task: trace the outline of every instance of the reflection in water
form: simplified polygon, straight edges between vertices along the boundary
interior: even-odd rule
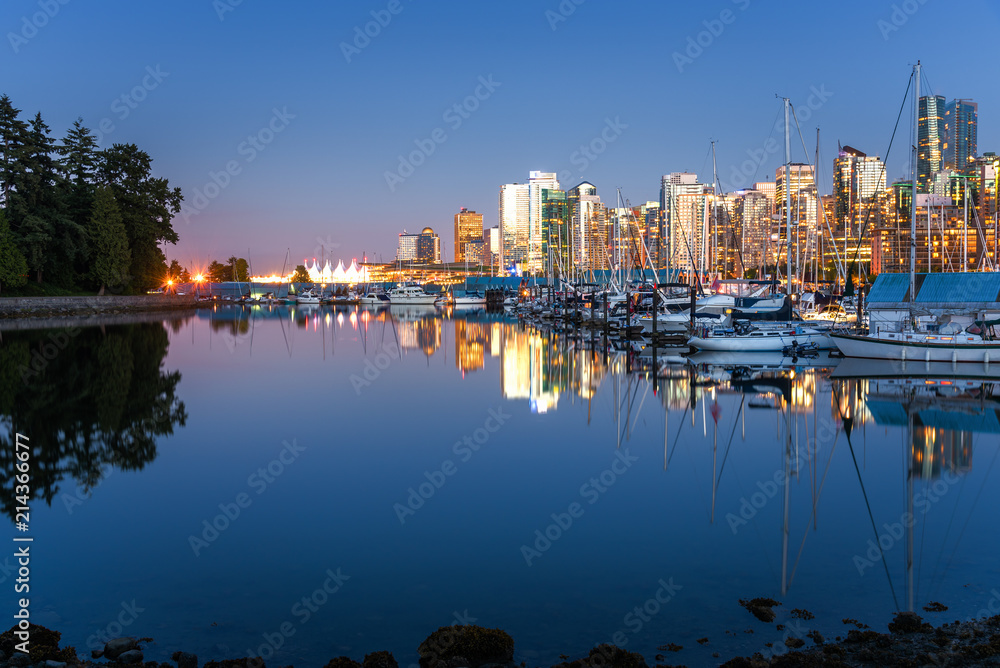
[[[6,433],[0,434],[0,469],[4,481],[3,510],[13,519],[15,504],[13,485],[16,461],[12,442],[16,432],[28,435],[33,451],[31,463],[31,486],[33,494],[51,504],[63,479],[69,476],[87,492],[100,482],[108,465],[121,470],[139,470],[155,459],[157,438],[172,434],[176,425],[184,426],[187,415],[184,404],[175,397],[181,374],[164,372],[161,367],[168,348],[168,332],[159,322],[78,329],[4,332],[0,353],[0,420]]]
[[[874,426],[897,428],[905,434],[907,497],[913,504],[915,480],[934,481],[945,473],[962,476],[972,470],[973,433],[1000,433],[1000,408],[992,378],[950,379],[946,367],[930,378],[920,377],[921,368],[879,370],[879,379],[869,379],[874,367],[867,363],[852,371],[853,361],[829,357],[826,352],[814,357],[793,359],[778,353],[702,353],[682,358],[678,349],[655,349],[641,341],[615,342],[590,331],[579,337],[530,327],[506,316],[481,312],[452,314],[425,307],[400,307],[377,310],[276,307],[212,315],[229,321],[212,327],[226,327],[233,336],[245,336],[254,318],[279,318],[296,322],[312,334],[345,329],[372,334],[383,343],[365,350],[371,356],[389,341],[398,341],[401,351],[418,351],[429,358],[441,351],[444,319],[454,320],[455,366],[462,375],[484,369],[492,358],[498,363],[500,396],[510,401],[526,401],[529,412],[543,414],[558,410],[560,399],[587,400],[589,424],[591,402],[604,386],[614,404],[615,447],[626,446],[639,419],[663,425],[663,466],[666,471],[679,444],[705,438],[711,446],[710,523],[732,515],[727,508],[716,511],[716,499],[731,480],[725,468],[734,443],[761,441],[780,446],[782,456],[775,496],[782,508],[780,581],[782,593],[791,587],[810,532],[818,530],[824,483],[835,456],[849,457],[857,477],[852,486],[868,505],[868,485],[876,485],[862,474],[865,452],[856,453],[857,435]],[[809,517],[797,536],[795,530],[795,509],[806,509]],[[747,432],[748,412],[755,429],[771,425],[757,434]]]

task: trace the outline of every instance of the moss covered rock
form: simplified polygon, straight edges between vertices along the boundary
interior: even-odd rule
[[[330,660],[323,668],[362,668],[360,663],[345,656],[341,656]]]
[[[420,665],[426,668],[441,668],[447,665],[450,660],[458,658],[465,659],[471,668],[477,668],[485,664],[510,662],[513,658],[514,641],[510,635],[499,629],[491,629],[473,625],[454,625],[440,628],[423,641],[418,648]]]
[[[365,655],[363,662],[363,668],[398,668],[398,663],[390,652],[386,651],[379,651]]]
[[[76,651],[71,647],[60,649],[59,644],[61,637],[61,633],[39,625],[30,624],[28,631],[30,639],[28,647],[31,661],[36,663],[50,660],[59,662],[72,663],[78,662]],[[0,635],[0,649],[7,657],[11,657],[15,651],[15,646],[22,641],[15,634],[18,629],[17,625]]]

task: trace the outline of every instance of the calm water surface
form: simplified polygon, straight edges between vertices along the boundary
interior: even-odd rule
[[[505,629],[516,639],[516,659],[544,666],[607,641],[674,663],[711,665],[817,629],[828,638],[845,632],[842,618],[856,618],[882,631],[894,610],[912,608],[939,623],[998,609],[998,407],[991,383],[839,379],[855,372],[831,359],[768,370],[766,358],[698,358],[698,366],[667,366],[657,379],[649,371],[650,351],[610,352],[599,340],[574,341],[486,313],[442,317],[430,309],[383,312],[286,309],[201,311],[181,319],[70,330],[3,331],[0,359],[4,479],[13,478],[12,430],[33,439],[31,608],[34,622],[58,628],[83,654],[114,635],[153,636],[146,659],[166,660],[179,647],[206,659],[261,654],[273,665],[321,666],[331,657],[390,649],[402,664],[416,663],[416,646],[436,627],[465,621]],[[737,600],[766,595],[785,603],[775,611],[785,633],[751,618]],[[14,535],[12,485],[6,484],[4,502]],[[949,605],[947,614],[922,613],[931,600]],[[791,617],[792,608],[809,609],[817,618],[804,622]],[[9,557],[0,576],[13,589]],[[656,648],[668,643],[684,646],[676,655]]]

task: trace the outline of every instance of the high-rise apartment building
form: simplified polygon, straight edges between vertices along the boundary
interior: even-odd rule
[[[873,226],[875,219],[876,196],[885,191],[886,185],[884,164],[878,156],[869,156],[862,152],[849,146],[844,146],[834,161],[833,176],[833,193],[835,197],[834,227],[841,230],[847,230],[848,237],[858,233],[864,225],[866,220]]]
[[[572,254],[572,263],[577,271],[601,270],[609,268],[608,255],[608,215],[606,207],[601,201],[595,186],[588,182],[583,182],[567,192],[567,198],[569,206]]]
[[[528,271],[533,274],[547,273],[547,253],[543,250],[544,234],[543,190],[559,190],[559,184],[556,173],[552,173],[537,171],[530,171],[528,184],[529,188],[528,253]]]
[[[500,189],[499,208],[500,263],[504,271],[514,269],[520,272],[526,265],[528,254],[529,185],[515,183],[502,185]]]
[[[569,204],[566,192],[562,190],[542,189],[542,252],[545,274],[566,277],[571,274],[571,237]]]
[[[944,113],[945,99],[942,95],[924,96],[919,98],[917,174],[917,187],[918,193],[926,193],[935,173],[941,170],[943,165],[942,145],[945,137]]]
[[[662,176],[660,194],[661,222],[659,255],[662,267],[675,271],[682,267],[689,271],[699,263],[692,264],[692,257],[700,257],[700,253],[695,253],[695,247],[700,248],[704,225],[695,219],[704,219],[708,213],[708,202],[705,196],[705,190],[712,187],[699,183],[696,173],[675,172]]]
[[[467,243],[483,242],[483,214],[462,207],[459,213],[454,214],[454,262],[466,262]],[[478,258],[467,258],[471,261],[479,262]]]
[[[425,227],[420,234],[409,234],[404,231],[399,235],[396,260],[400,262],[414,262],[422,264],[438,264],[442,262],[440,238],[430,227]]]
[[[944,109],[944,139],[942,149],[943,167],[965,172],[971,167],[977,156],[977,125],[978,105],[970,100],[959,99],[949,102]]]
[[[508,268],[514,265],[519,272],[539,274],[545,271],[546,256],[543,252],[543,227],[542,190],[559,190],[559,185],[556,173],[530,171],[528,184],[506,184],[500,187],[500,225],[502,241],[502,255],[504,266]]]

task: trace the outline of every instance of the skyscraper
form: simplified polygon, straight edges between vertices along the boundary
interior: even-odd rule
[[[943,162],[942,145],[945,136],[944,117],[945,100],[943,96],[920,96],[919,103],[918,136],[917,176],[917,185],[918,193],[926,193],[933,178],[934,173],[941,170]]]
[[[542,192],[544,189],[559,190],[559,185],[556,174],[536,171],[530,171],[528,184],[506,184],[501,186],[500,197],[500,223],[502,242],[502,258],[505,268],[515,264],[519,271],[527,273],[542,273],[545,269],[545,257],[542,250],[543,230]]]
[[[852,236],[861,229],[866,219],[873,225],[875,220],[875,196],[879,193],[884,192],[886,187],[884,164],[878,156],[869,156],[862,152],[849,146],[844,146],[834,161],[833,176],[833,193],[836,199],[834,219],[837,227],[848,232],[848,236]]]
[[[529,185],[515,183],[502,185],[500,189],[499,208],[500,248],[500,262],[503,270],[506,271],[513,267],[520,271],[524,268],[528,254]]]
[[[942,156],[944,167],[964,172],[971,167],[977,155],[977,125],[978,105],[970,100],[959,99],[949,102],[944,108],[944,138],[942,150]]]
[[[544,233],[543,212],[543,190],[559,190],[559,184],[556,173],[552,173],[537,171],[530,171],[528,184],[529,188],[528,248],[528,271],[535,274],[546,272],[547,255],[543,250]]]
[[[582,182],[567,192],[567,198],[569,206],[572,250],[573,255],[572,264],[579,271],[600,270],[608,268],[607,255],[608,234],[607,229],[607,210],[597,194],[596,186],[588,182]]]
[[[454,252],[455,262],[464,262],[466,258],[466,244],[474,242],[483,242],[483,215],[462,207],[454,217]],[[478,264],[479,258],[468,258],[471,260],[475,259]]]
[[[692,216],[703,217],[707,211],[707,202],[685,201],[685,210],[682,214],[680,205],[682,195],[701,199],[707,186],[699,183],[697,174],[675,172],[661,177],[660,202],[662,229],[659,235],[661,266],[675,270],[682,265],[690,269],[692,255],[696,254],[691,242],[697,230],[697,238],[701,238],[701,226]],[[701,206],[701,214],[694,210]]]
[[[562,190],[542,189],[542,254],[546,274],[553,274],[566,278],[571,272],[570,260],[571,236],[569,226],[570,218],[568,201],[566,192]]]

